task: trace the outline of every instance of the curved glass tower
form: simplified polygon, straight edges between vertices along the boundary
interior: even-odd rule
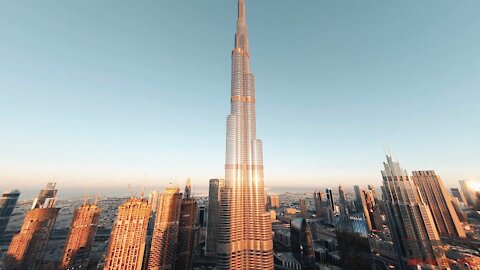
[[[219,214],[219,230],[217,250],[218,269],[273,269],[273,251],[270,216],[265,211],[265,199],[263,173],[262,142],[256,138],[255,109],[255,98],[254,77],[250,70],[249,63],[248,33],[245,17],[245,5],[244,0],[238,0],[238,7],[237,31],[235,37],[235,47],[232,52],[231,112],[227,119],[225,181],[225,187],[221,192],[221,202]]]

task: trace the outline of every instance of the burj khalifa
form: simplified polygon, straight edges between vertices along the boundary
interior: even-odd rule
[[[254,77],[249,66],[249,51],[247,27],[245,17],[245,0],[238,0],[238,9],[237,28],[235,38],[235,46],[232,52],[231,111],[227,119],[226,146],[225,186],[221,191],[221,201],[219,213],[219,226],[217,250],[217,268],[222,269],[273,269],[273,253],[272,234],[270,216],[265,209],[265,199],[262,142],[256,138],[255,97]]]

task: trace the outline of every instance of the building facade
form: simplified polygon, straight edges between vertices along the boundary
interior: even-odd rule
[[[297,260],[301,265],[301,269],[308,270],[315,270],[315,256],[313,240],[312,234],[309,226],[305,218],[299,218],[291,221],[290,224],[290,234],[292,254]]]
[[[200,226],[197,222],[197,202],[191,195],[191,189],[190,180],[188,180],[183,199],[181,203],[179,227],[176,256],[175,269],[180,270],[185,270],[192,269],[193,261],[194,258],[197,254],[197,249],[199,234],[199,230]]]
[[[10,190],[12,191],[7,191],[3,193],[1,198],[0,199],[0,236],[4,233],[6,229],[11,216],[15,208],[17,202],[20,195],[20,191],[18,190]]]
[[[177,246],[182,196],[178,187],[168,187],[159,198],[157,211],[150,250],[150,256],[148,260],[148,270],[174,269],[175,265],[175,258]]]
[[[88,266],[90,258],[90,251],[95,237],[101,211],[101,209],[95,204],[91,204],[85,203],[75,210],[70,229],[66,242],[60,264],[59,269],[63,270],[70,269],[77,269],[81,268],[86,269]]]
[[[35,199],[31,210],[26,213],[24,221],[19,233],[14,236],[5,255],[4,264],[5,268],[15,270],[15,269],[30,270],[37,269],[42,265],[44,252],[52,231],[60,208],[54,208],[56,200],[56,196],[57,192],[55,183],[48,183],[46,188],[42,190],[37,198]]]
[[[340,257],[341,257],[341,261],[342,269],[355,270],[373,270],[374,264],[368,236],[369,235],[369,231],[366,220],[361,212],[350,216],[340,216],[336,226],[336,233]]]
[[[218,237],[219,216],[220,198],[221,195],[220,190],[225,187],[225,179],[210,179],[209,186],[208,214],[207,221],[206,249],[205,252],[206,256],[212,258],[216,258]]]
[[[324,212],[322,203],[323,199],[323,193],[320,191],[315,191],[314,194],[314,199],[315,213],[318,217],[323,216]]]
[[[432,169],[427,171],[412,171],[413,175],[412,178],[416,186],[418,186],[424,200],[430,208],[430,210],[433,216],[438,233],[442,236],[458,237],[465,238],[466,235],[456,212],[453,206],[451,196],[447,191],[440,177]]]
[[[418,188],[409,177],[406,170],[402,169],[399,163],[394,161],[391,156],[387,155],[387,162],[384,162],[384,170],[382,171],[383,183],[382,189],[390,231],[401,269],[416,269],[417,266],[426,269],[447,269],[444,250],[430,210],[428,206],[423,200]]]
[[[265,196],[264,185],[262,142],[256,138],[255,109],[255,96],[254,77],[249,66],[249,59],[250,55],[247,28],[245,17],[245,0],[238,0],[237,30],[235,37],[235,46],[232,53],[231,113],[227,118],[226,157],[225,172],[225,186],[222,190],[219,220],[219,234],[217,248],[217,269],[273,269],[273,247],[270,214],[265,211],[266,200]]]
[[[144,259],[146,247],[146,241],[147,231],[151,210],[147,200],[139,198],[131,198],[123,204],[119,206],[117,216],[113,225],[106,256],[104,270],[142,270],[144,266]]]

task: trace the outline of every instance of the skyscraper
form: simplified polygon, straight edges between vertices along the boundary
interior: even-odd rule
[[[308,215],[307,210],[306,201],[304,197],[301,197],[299,203],[302,217],[306,219],[307,217],[307,213]]]
[[[280,199],[278,195],[267,195],[267,210],[273,209],[277,209],[280,208]]]
[[[224,179],[210,179],[209,186],[208,216],[207,221],[206,249],[205,253],[208,257],[212,258],[216,258],[218,237],[219,217],[220,197],[221,195],[220,190],[225,187],[225,183]]]
[[[197,223],[197,204],[195,199],[191,195],[191,188],[190,179],[189,179],[185,188],[184,197],[181,202],[179,229],[178,235],[175,269],[180,270],[185,270],[192,269],[192,262],[197,253],[199,226]]]
[[[318,217],[322,216],[323,214],[323,209],[322,205],[323,195],[321,191],[315,191],[314,194],[314,198],[315,212]]]
[[[305,218],[298,218],[290,221],[290,227],[291,247],[293,255],[301,265],[303,270],[311,270],[315,269],[315,256],[313,240],[312,234],[309,226]]]
[[[355,206],[356,212],[361,212],[363,211],[362,198],[362,194],[360,186],[356,185],[354,186],[355,198]]]
[[[451,196],[447,191],[440,177],[432,170],[428,171],[413,171],[413,180],[416,186],[418,186],[424,200],[427,205],[428,205],[433,216],[438,233],[443,236],[460,237],[466,237],[464,230],[452,204],[452,200]]]
[[[70,229],[64,249],[63,255],[61,259],[59,269],[75,269],[82,268],[86,269],[88,266],[90,258],[90,252],[95,236],[101,211],[101,209],[95,204],[88,204],[86,202],[75,210]]]
[[[14,236],[6,253],[4,265],[6,269],[23,269],[27,270],[39,268],[42,262],[44,251],[60,209],[54,207],[56,199],[56,195],[57,191],[55,187],[55,183],[48,183],[46,189],[42,190],[39,196],[35,199],[31,210],[27,212],[22,226],[19,233]]]
[[[20,194],[20,190],[13,190],[11,191],[7,191],[3,193],[1,198],[0,199],[0,235],[2,235],[5,231],[7,227],[10,218],[13,212]]]
[[[340,216],[336,226],[336,233],[339,251],[341,259],[342,269],[355,270],[366,270],[373,269],[373,259],[369,242],[367,223],[362,213],[358,213],[350,216]]]
[[[232,52],[231,112],[227,119],[226,157],[225,172],[225,187],[222,191],[220,209],[219,236],[217,248],[217,264],[219,269],[273,269],[273,248],[270,215],[265,209],[265,202],[262,143],[256,138],[254,77],[250,70],[249,63],[249,51],[247,27],[245,17],[245,0],[238,0],[238,9],[237,28],[235,38],[235,47]]]
[[[451,188],[451,193],[453,197],[458,199],[459,202],[462,203],[466,206],[467,204],[466,198],[465,197],[461,191],[457,188]]]
[[[373,231],[371,230],[376,229],[376,224],[374,218],[374,213],[375,201],[373,195],[373,193],[369,190],[365,190],[364,188],[361,192],[362,197],[361,197],[363,209],[363,213],[365,218],[365,221],[369,231]]]
[[[346,200],[345,193],[344,189],[342,185],[339,185],[339,196],[340,210],[342,215],[346,215],[348,214],[346,208]]]
[[[41,208],[53,208],[54,205],[56,201],[56,197],[57,191],[55,182],[48,182],[46,188],[42,190],[41,190],[37,198],[34,199],[31,210],[32,209]]]
[[[182,195],[178,187],[167,187],[164,192],[159,198],[158,206],[156,216],[150,252],[150,257],[148,261],[148,270],[169,269],[174,269],[178,235],[180,214]]]
[[[436,229],[433,217],[428,206],[423,200],[418,188],[410,179],[406,170],[402,169],[399,163],[394,161],[391,156],[387,155],[387,162],[384,162],[384,171],[382,171],[383,183],[382,191],[384,196],[388,223],[401,269],[410,269],[416,265],[419,265],[427,269],[448,269],[445,260],[445,256],[437,229]]]
[[[142,270],[144,265],[144,260],[146,245],[146,241],[147,231],[151,210],[146,199],[140,198],[132,198],[119,206],[117,216],[113,225],[106,257],[105,261],[104,270]]]
[[[335,211],[335,207],[332,190],[329,188],[326,189],[327,207],[327,216],[329,224],[334,222]]]

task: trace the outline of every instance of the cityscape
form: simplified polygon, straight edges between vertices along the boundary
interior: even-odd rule
[[[22,196],[21,187],[3,192],[0,198],[0,270],[72,270],[76,269],[135,270],[243,269],[308,270],[420,270],[480,270],[480,181],[467,177],[446,183],[432,167],[410,171],[403,167],[403,160],[392,152],[387,142],[384,147],[384,157],[378,159],[377,175],[382,184],[351,181],[340,183],[333,181],[319,182],[316,188],[297,189],[301,184],[298,179],[290,179],[290,185],[281,192],[266,184],[264,169],[264,157],[268,157],[257,134],[257,104],[272,102],[256,98],[256,84],[250,57],[249,30],[247,26],[247,0],[235,0],[236,28],[230,30],[234,36],[230,66],[224,66],[231,73],[230,110],[227,114],[223,136],[225,159],[223,176],[206,179],[189,178],[170,180],[164,189],[155,190],[126,186],[130,196],[118,195],[86,194],[82,196],[61,197],[63,186],[54,179],[29,186],[38,190],[34,199]],[[204,192],[196,183],[209,187]],[[209,158],[207,153],[202,159]],[[9,179],[0,179],[4,183]]]

